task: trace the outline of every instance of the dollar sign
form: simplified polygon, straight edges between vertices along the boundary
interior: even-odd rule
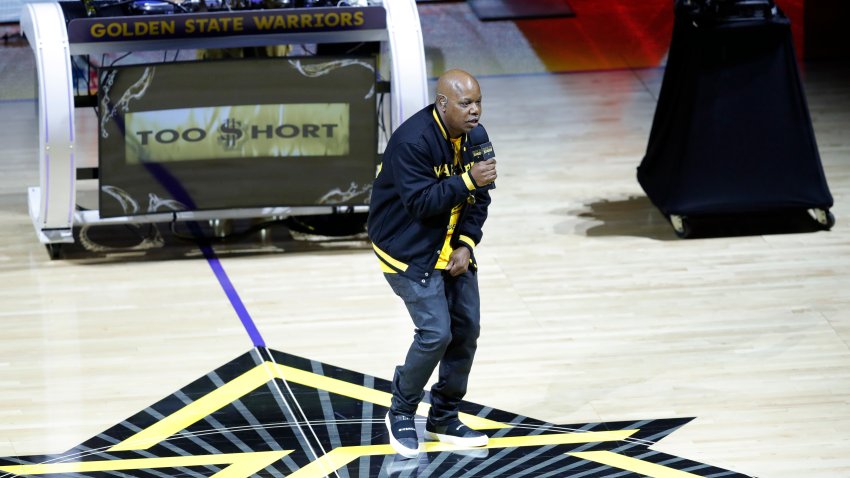
[[[221,124],[219,129],[220,133],[218,140],[223,146],[226,149],[231,150],[236,148],[238,140],[242,138],[243,134],[241,127],[241,121],[230,118],[228,118]]]

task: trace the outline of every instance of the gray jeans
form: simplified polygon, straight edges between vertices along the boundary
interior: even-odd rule
[[[386,279],[396,294],[404,301],[415,326],[414,340],[407,353],[404,364],[396,367],[392,387],[393,394],[391,411],[397,414],[414,415],[418,405],[424,395],[424,388],[435,367],[440,364],[437,383],[431,387],[431,420],[436,423],[442,423],[457,416],[459,405],[466,392],[469,375],[475,354],[480,327],[480,300],[476,274],[469,271],[455,278],[443,271],[435,271],[428,285],[423,286],[399,274],[385,274]]]

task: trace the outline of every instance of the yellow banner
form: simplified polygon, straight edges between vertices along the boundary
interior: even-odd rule
[[[125,113],[125,155],[128,165],[147,161],[164,162],[215,159],[321,156],[339,156],[349,154],[349,103],[307,103],[303,104],[276,104],[203,107]]]

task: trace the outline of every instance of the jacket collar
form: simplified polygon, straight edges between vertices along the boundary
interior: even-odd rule
[[[447,127],[444,123],[438,112],[435,104],[433,104],[431,109],[432,111],[432,115],[442,135],[446,141],[450,140]],[[467,134],[464,133],[462,142],[467,142]]]

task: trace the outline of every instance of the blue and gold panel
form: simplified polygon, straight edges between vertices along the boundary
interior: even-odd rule
[[[726,477],[743,478],[741,474],[655,451],[648,448],[691,420],[687,418],[558,425],[468,402],[461,404],[462,420],[471,427],[483,430],[491,437],[487,448],[471,448],[425,441],[419,458],[407,460],[393,453],[382,421],[390,403],[390,381],[261,347],[257,347],[126,420],[63,454],[0,458],[0,476],[89,477],[144,477],[157,478],[188,477],[243,478],[247,477],[336,478],[431,477],[504,478],[542,477],[626,478],[644,476],[663,478]],[[423,402],[418,412],[417,426],[422,428],[429,404]]]

